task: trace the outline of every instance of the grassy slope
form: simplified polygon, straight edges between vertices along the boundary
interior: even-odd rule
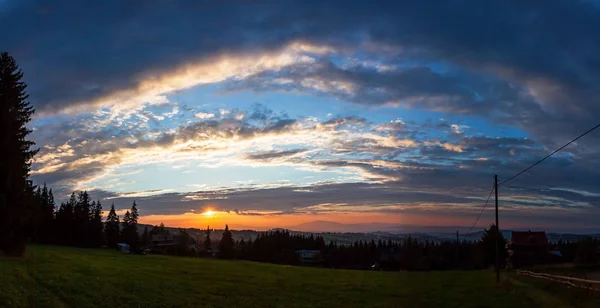
[[[37,246],[29,249],[27,258],[21,259],[0,259],[0,307],[120,307],[126,305],[136,307],[376,307],[532,307],[532,304],[559,306],[555,298],[545,298],[545,294],[524,300],[533,290],[531,285],[522,284],[523,289],[515,289],[515,285],[506,283],[497,288],[492,272],[378,272],[335,270],[282,266],[249,262],[183,258],[151,255],[145,256],[122,255],[114,251]]]

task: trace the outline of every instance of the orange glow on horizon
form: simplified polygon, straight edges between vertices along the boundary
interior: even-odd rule
[[[288,228],[293,229],[293,227],[301,224],[316,221],[327,221],[345,224],[382,223],[388,223],[395,224],[406,223],[406,217],[402,220],[402,215],[398,214],[372,213],[339,213],[305,214],[238,214],[231,212],[216,211],[211,209],[208,209],[200,213],[188,213],[177,215],[156,215],[140,216],[139,221],[143,224],[159,225],[161,222],[170,227],[197,228],[204,229],[208,224],[212,228],[223,229],[227,223],[230,228],[238,230],[243,229],[265,230],[275,228]]]

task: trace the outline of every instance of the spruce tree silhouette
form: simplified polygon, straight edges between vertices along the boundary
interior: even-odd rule
[[[225,229],[222,236],[219,246],[220,257],[226,259],[228,259],[233,258],[235,253],[234,248],[234,242],[231,231],[229,229],[228,225],[226,225]]]
[[[25,126],[31,119],[34,109],[27,100],[26,85],[22,80],[23,74],[12,57],[4,51],[0,56],[0,150],[0,200],[0,252],[13,256],[20,256],[24,255],[27,236],[30,231],[34,200],[34,188],[29,178],[31,160],[39,150],[30,148],[36,144],[26,138],[32,131]]]
[[[106,222],[104,226],[104,231],[106,242],[109,247],[116,248],[120,235],[119,218],[116,214],[115,208],[113,203],[109,212]]]

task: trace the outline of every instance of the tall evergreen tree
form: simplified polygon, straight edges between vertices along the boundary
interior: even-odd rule
[[[129,243],[130,236],[130,232],[131,228],[130,229],[131,219],[131,215],[128,209],[124,215],[121,224],[121,241],[126,242],[124,243]]]
[[[187,231],[185,229],[179,228],[179,232],[174,236],[175,240],[177,243],[176,253],[182,256],[187,255],[191,255],[192,252],[190,248],[190,245],[194,244],[194,241]]]
[[[223,258],[228,259],[233,258],[235,253],[234,250],[234,242],[231,231],[229,229],[227,224],[226,226],[222,236],[219,246],[220,257]]]
[[[128,244],[133,247],[137,247],[139,243],[139,236],[137,228],[138,222],[138,218],[139,216],[136,202],[134,201],[131,208],[130,213],[129,227],[130,229],[128,236],[129,241]]]
[[[130,213],[131,217],[131,221],[133,225],[135,225],[137,232],[137,225],[139,216],[136,202],[134,201],[132,205]]]
[[[104,230],[107,246],[115,248],[119,240],[120,235],[119,218],[116,214],[115,208],[113,203],[110,210],[105,223]]]
[[[484,257],[483,261],[485,266],[495,264],[496,253],[496,249],[498,250],[500,265],[504,265],[506,258],[506,241],[502,234],[498,229],[495,224],[491,224],[489,229],[485,229],[485,231],[481,238],[480,243],[484,253]],[[496,248],[496,236],[499,236],[499,240]]]
[[[209,250],[211,250],[212,243],[210,238],[211,230],[209,226],[207,226],[207,228],[205,232],[204,248],[208,251]]]
[[[56,231],[55,215],[56,207],[55,202],[52,190],[53,189],[49,189],[46,203],[43,209],[42,214],[42,229],[44,233],[43,240],[44,243],[55,243]]]
[[[77,232],[76,218],[75,215],[75,208],[78,201],[75,192],[72,192],[69,201],[65,205],[64,211],[65,213],[65,223],[62,228],[62,236],[67,244],[72,245],[76,245],[76,238],[74,234]]]
[[[25,251],[26,236],[30,231],[34,203],[32,183],[29,179],[31,161],[38,150],[30,149],[36,144],[26,138],[32,131],[25,126],[31,119],[34,109],[27,100],[26,85],[22,80],[23,74],[12,57],[3,51],[0,55],[0,201],[0,250],[6,254],[20,257]]]
[[[91,199],[87,191],[81,191],[77,196],[77,200],[74,206],[74,218],[75,240],[77,246],[89,246],[91,236],[90,235],[90,223],[92,215],[92,210]]]
[[[54,218],[54,206],[50,204],[50,193],[45,182],[42,189],[38,200],[39,212],[39,217],[37,221],[37,235],[38,233],[37,240],[41,243],[48,243],[50,238],[50,234],[52,231],[52,226]]]
[[[42,207],[42,190],[40,186],[37,186],[37,188],[34,192],[33,199],[32,198],[33,203],[32,208],[32,216],[30,222],[30,227],[28,228],[28,232],[27,236],[30,236],[33,242],[39,243],[43,241],[41,241],[41,232],[42,234],[40,223],[41,225]]]
[[[122,232],[122,237],[125,242],[133,248],[137,248],[139,241],[139,236],[137,230],[138,211],[136,202],[134,202],[132,206],[130,211],[127,211],[124,217],[122,225],[123,225]]]
[[[104,240],[102,216],[103,212],[102,211],[102,206],[100,200],[92,203],[92,211],[93,215],[92,219],[90,223],[90,246],[95,247],[99,247],[104,244]]]

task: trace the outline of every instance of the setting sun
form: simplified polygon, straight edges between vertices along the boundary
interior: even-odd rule
[[[203,214],[208,217],[213,217],[215,214],[215,212],[211,210],[208,210],[203,213]]]

